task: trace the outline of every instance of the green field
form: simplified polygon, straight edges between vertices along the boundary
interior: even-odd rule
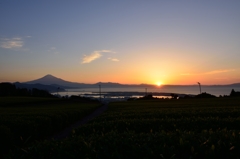
[[[105,158],[160,158],[171,159],[179,158],[183,159],[196,158],[240,158],[240,98],[215,98],[213,99],[189,99],[173,100],[169,99],[157,100],[143,100],[124,102],[118,102],[110,103],[107,111],[87,124],[77,129],[73,130],[72,136],[67,139],[58,141],[50,140],[46,140],[41,142],[37,142],[21,149],[16,149],[7,157],[11,158]]]
[[[0,137],[1,145],[0,154],[5,153],[10,149],[21,148],[28,145],[37,140],[41,140],[49,137],[63,129],[76,121],[80,120],[100,106],[100,103],[96,102],[88,102],[69,100],[60,99],[54,98],[45,98],[23,97],[0,97]]]

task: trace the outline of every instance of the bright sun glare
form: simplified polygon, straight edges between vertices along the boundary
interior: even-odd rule
[[[160,82],[155,83],[158,85],[156,86],[161,86],[163,84]]]

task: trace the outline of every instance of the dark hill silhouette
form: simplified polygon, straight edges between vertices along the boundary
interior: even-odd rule
[[[156,85],[148,84],[124,84],[109,82],[100,82],[93,84],[89,84],[73,82],[67,81],[60,78],[58,78],[52,75],[48,74],[48,75],[38,79],[26,82],[23,83],[26,84],[39,84],[48,85],[56,87],[65,88],[63,89],[74,88],[94,88],[99,87],[99,85],[110,88],[113,87],[140,87],[145,88],[156,87]],[[232,86],[237,87],[235,86],[240,86],[240,83],[233,83],[235,84],[221,85],[206,85],[204,86],[211,87],[219,87]],[[196,85],[163,85],[160,87],[191,87]]]
[[[109,87],[122,87],[123,85],[118,83],[108,82],[103,82],[105,83],[101,82],[99,82],[93,85],[98,86],[100,85],[104,87],[104,86]]]
[[[240,92],[238,92],[233,89],[232,90],[230,94],[230,97],[240,97]]]
[[[26,82],[23,83],[26,84],[37,84],[48,85],[56,87],[65,88],[63,89],[72,88],[93,88],[98,87],[98,85],[104,86],[107,87],[118,87],[125,86],[118,83],[106,82],[100,82],[93,84],[88,84],[73,82],[66,81],[60,78],[58,78],[52,75],[49,74],[41,78],[34,80]]]
[[[205,92],[202,93],[197,95],[196,94],[195,98],[215,98],[217,97],[213,95]]]
[[[83,87],[87,84],[72,82],[66,81],[60,78],[58,78],[49,74],[43,77],[32,81],[24,82],[26,84],[38,84],[49,85],[65,88],[76,88]]]
[[[230,86],[240,86],[240,83],[233,83],[235,84],[230,84]]]
[[[30,84],[15,82],[17,83],[12,83],[18,88],[23,88],[30,89],[30,90],[34,88],[41,90],[45,90],[49,92],[52,92],[65,91],[61,86],[55,85],[45,85],[37,83],[38,84]]]
[[[0,96],[26,96],[43,97],[52,97],[54,96],[50,94],[48,89],[50,88],[48,86],[40,85],[36,85],[26,84],[20,85],[22,84],[17,82],[13,84],[12,83],[8,83],[4,82],[5,83],[0,83]],[[41,87],[46,88],[45,90],[41,89],[37,89],[40,88],[38,87],[43,88]]]

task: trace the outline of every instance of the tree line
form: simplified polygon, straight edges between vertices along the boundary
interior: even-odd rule
[[[35,88],[31,89],[23,88],[17,88],[14,84],[10,83],[7,83],[3,82],[5,83],[0,83],[0,96],[25,96],[42,97],[53,97],[52,93],[51,95],[47,90],[42,90]]]

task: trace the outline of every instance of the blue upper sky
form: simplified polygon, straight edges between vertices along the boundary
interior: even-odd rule
[[[92,83],[102,81],[107,81],[125,83],[152,83],[161,82],[167,84],[191,84],[197,81],[208,84],[223,84],[240,82],[240,12],[240,0],[182,0],[174,1],[152,0],[97,0],[79,1],[75,0],[65,1],[60,1],[0,0],[0,82],[6,81],[13,82],[18,81],[22,82],[38,78],[47,74],[51,74],[64,79],[77,82]]]

